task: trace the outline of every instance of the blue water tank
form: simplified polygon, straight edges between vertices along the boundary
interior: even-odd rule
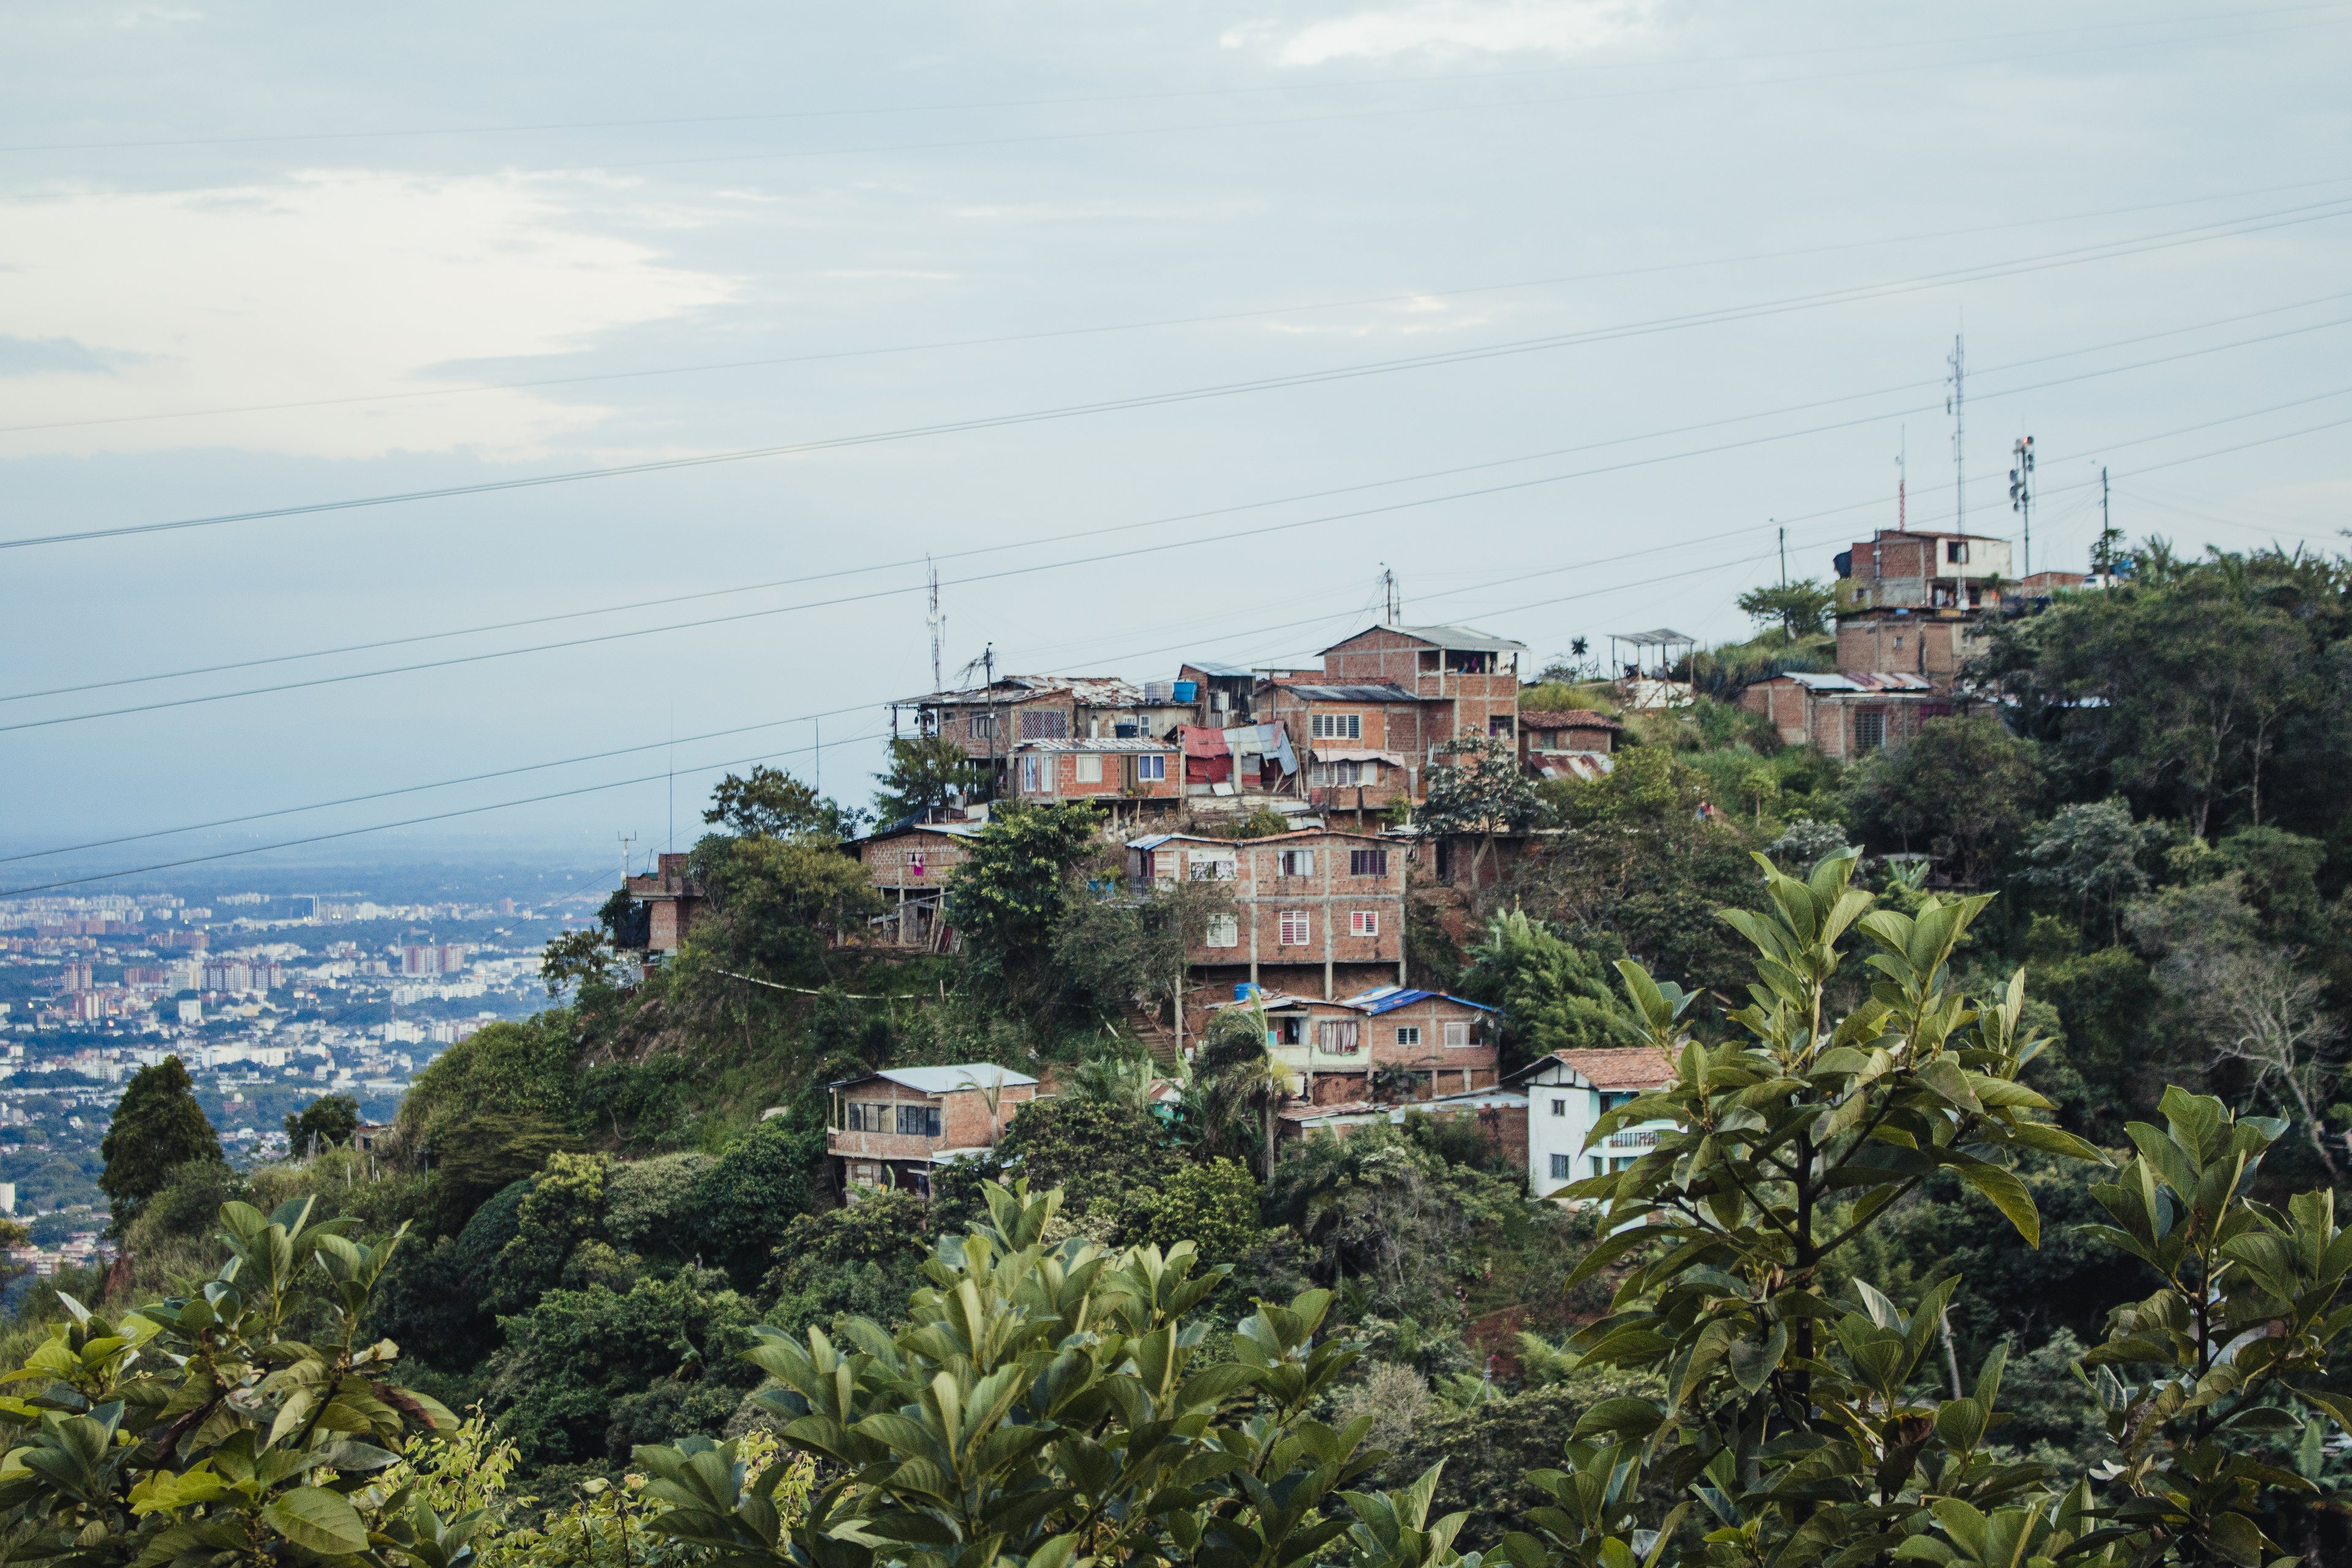
[[[1174,700],[1180,703],[1190,703],[1198,700],[1198,683],[1191,680],[1177,680],[1172,683]]]
[[[1243,982],[1235,984],[1234,990],[1234,1001],[1239,1002],[1247,1002],[1253,1000],[1260,992],[1261,988],[1255,983]]]

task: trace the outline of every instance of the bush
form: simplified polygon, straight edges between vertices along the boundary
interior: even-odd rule
[[[705,1262],[724,1269],[740,1289],[751,1290],[767,1271],[773,1249],[793,1217],[809,1211],[819,1198],[818,1173],[824,1158],[824,1130],[811,1118],[797,1112],[763,1121],[732,1144],[697,1179],[694,1198]]]
[[[1259,1188],[1253,1174],[1237,1161],[1221,1158],[1203,1163],[1186,1163],[1173,1169],[1158,1187],[1140,1186],[1125,1193],[1118,1205],[1118,1232],[1124,1242],[1171,1248],[1180,1241],[1190,1240],[1204,1261],[1213,1264],[1237,1261],[1258,1245],[1262,1233],[1258,1221]]]
[[[865,1316],[888,1324],[901,1317],[907,1294],[922,1284],[922,1262],[928,1255],[926,1204],[913,1194],[896,1190],[869,1191],[847,1207],[793,1217],[774,1253],[777,1262],[766,1284],[773,1303],[763,1315],[765,1321],[791,1329],[830,1326],[840,1315]]]

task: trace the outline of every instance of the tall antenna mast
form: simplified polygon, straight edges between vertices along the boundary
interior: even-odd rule
[[[630,850],[635,836],[632,834],[616,834],[621,845],[621,862],[622,882],[625,889],[629,876],[629,868],[631,858]]]
[[[1949,388],[1947,407],[1954,421],[1952,441],[1955,472],[1955,531],[1965,532],[1964,468],[1964,338],[1956,332],[1954,350],[1948,359]]]
[[[1899,439],[1897,464],[1897,532],[1907,532],[1907,498],[1906,493],[1907,473],[1907,426],[1903,426]]]
[[[2022,519],[2024,561],[2024,575],[2032,576],[2031,533],[2032,479],[2034,467],[2033,439],[2030,435],[2018,439],[2013,449],[2013,466],[2010,473],[2010,493],[2013,509]]]
[[[943,622],[940,608],[940,584],[935,563],[927,556],[929,574],[928,626],[929,635],[930,658],[933,674],[933,692],[943,690],[942,658],[942,640]]]

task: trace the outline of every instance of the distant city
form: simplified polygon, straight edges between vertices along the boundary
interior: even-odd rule
[[[100,1257],[109,1214],[98,1185],[100,1142],[125,1081],[142,1068],[178,1056],[233,1162],[285,1153],[284,1120],[321,1095],[350,1095],[366,1121],[390,1121],[415,1076],[443,1049],[494,1020],[524,1017],[546,1005],[539,956],[550,936],[590,918],[606,890],[552,889],[535,878],[529,902],[488,886],[427,901],[402,901],[383,888],[299,893],[202,889],[25,898],[0,905],[0,1208],[31,1229],[33,1243],[10,1259],[40,1277]]]

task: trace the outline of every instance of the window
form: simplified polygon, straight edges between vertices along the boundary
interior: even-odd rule
[[[1153,753],[1137,756],[1137,777],[1139,782],[1160,782],[1165,780],[1167,757],[1163,754]]]
[[[1967,541],[1955,539],[1947,541],[1946,545],[1946,560],[1948,563],[1967,563],[1969,560]]]
[[[1471,1044],[1471,1024],[1467,1021],[1448,1021],[1444,1024],[1444,1043],[1448,1048],[1468,1047]]]
[[[1345,787],[1377,782],[1378,764],[1344,761],[1340,762],[1318,762],[1310,764],[1309,784],[1318,787]]]
[[[1515,720],[1509,715],[1492,715],[1488,721],[1488,735],[1494,738],[1512,738],[1515,733]]]
[[[1283,947],[1305,947],[1310,943],[1310,918],[1307,911],[1300,910],[1280,911],[1278,918],[1277,945]]]
[[[1554,1152],[1549,1157],[1549,1170],[1551,1179],[1564,1181],[1571,1177],[1570,1155]]]
[[[974,738],[989,738],[996,734],[995,715],[988,711],[975,710],[967,715],[969,734]]]
[[[1287,849],[1277,852],[1277,875],[1284,877],[1311,877],[1314,872],[1315,851],[1308,849]]]
[[[1388,873],[1388,852],[1384,849],[1356,849],[1349,851],[1349,875],[1355,877],[1385,877]]]
[[[845,1130],[853,1131],[885,1132],[891,1130],[893,1106],[887,1103],[850,1102],[846,1108]]]
[[[1018,734],[1021,739],[1066,739],[1068,735],[1069,714],[1061,710],[1023,710],[1018,716]]]
[[[1098,753],[1081,753],[1075,757],[1075,778],[1077,783],[1098,784],[1103,781],[1103,757]]]
[[[1238,946],[1238,921],[1236,915],[1211,915],[1206,921],[1204,946],[1213,948],[1234,948]]]
[[[1304,1043],[1306,1019],[1294,1016],[1274,1018],[1268,1033],[1269,1044],[1295,1046]]]
[[[941,1130],[941,1111],[937,1106],[901,1104],[896,1107],[897,1131],[902,1135],[938,1138]]]
[[[919,876],[928,863],[929,850],[924,848],[910,848],[903,852],[903,864],[915,869]]]
[[[1190,879],[1196,880],[1234,880],[1236,876],[1236,859],[1233,852],[1215,852],[1192,851],[1190,855],[1189,866]]]
[[[1361,738],[1361,713],[1315,713],[1310,716],[1311,737],[1315,739],[1345,739],[1353,740]]]
[[[1421,1028],[1417,1026],[1398,1026],[1395,1030],[1395,1044],[1401,1047],[1418,1047],[1421,1043]]]
[[[1591,1174],[1597,1177],[1605,1173],[1603,1160],[1599,1156],[1593,1156],[1591,1160]]]
[[[1318,1047],[1322,1053],[1331,1055],[1357,1055],[1360,1050],[1360,1023],[1355,1020],[1320,1020],[1318,1025]]]
[[[1355,910],[1350,912],[1350,935],[1357,937],[1377,937],[1380,932],[1380,916],[1377,910]]]
[[[1151,861],[1155,881],[1161,885],[1172,884],[1179,875],[1180,853],[1173,850],[1159,850],[1152,853]]]
[[[1563,1098],[1553,1098],[1550,1101],[1550,1114],[1555,1117],[1565,1117],[1567,1113],[1567,1100]]]
[[[1022,757],[1022,787],[1024,793],[1034,794],[1042,793],[1042,779],[1041,758],[1034,753]]]
[[[1880,709],[1864,709],[1854,711],[1854,747],[1857,752],[1874,752],[1885,744],[1885,710]]]

